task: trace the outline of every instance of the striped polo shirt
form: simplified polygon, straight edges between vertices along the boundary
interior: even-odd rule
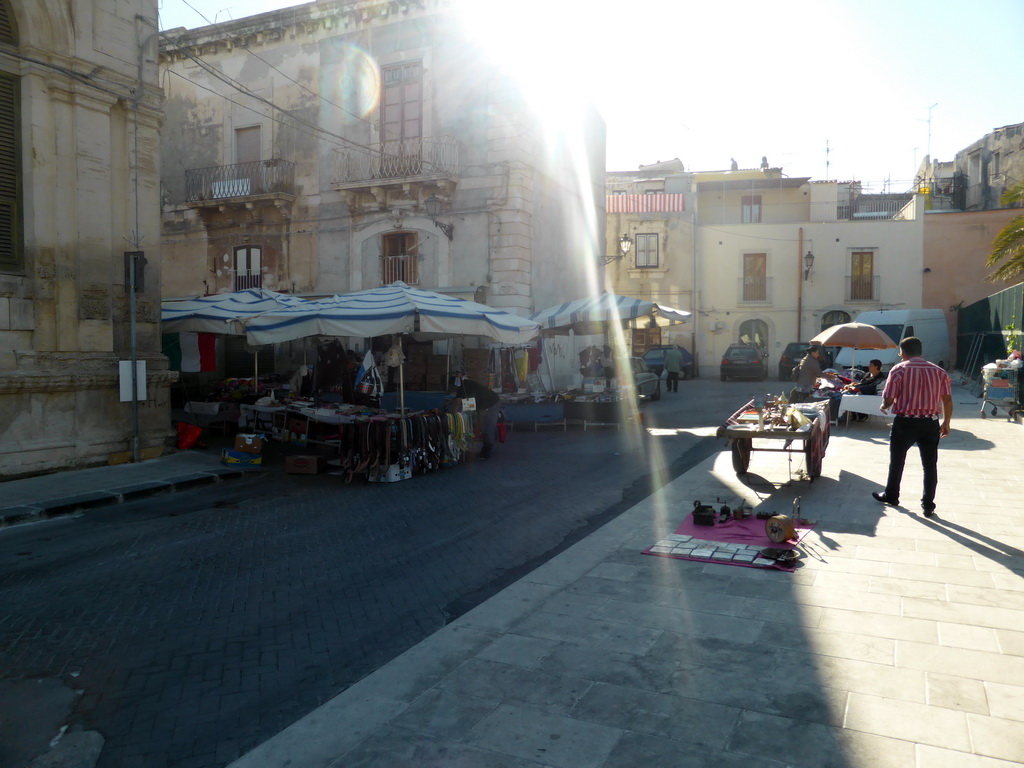
[[[893,399],[893,412],[898,416],[918,417],[923,416],[939,416],[943,414],[942,399],[943,395],[951,395],[951,381],[949,376],[942,368],[919,357],[914,357],[893,366],[888,374],[882,397]]]

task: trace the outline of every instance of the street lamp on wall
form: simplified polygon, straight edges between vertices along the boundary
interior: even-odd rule
[[[804,257],[805,270],[804,271],[804,281],[808,280],[811,274],[815,258],[814,254],[809,250]]]
[[[624,233],[618,241],[619,249],[620,253],[618,254],[604,257],[605,264],[611,263],[613,261],[626,257],[632,248],[633,242],[628,233]]]
[[[431,220],[444,234],[450,242],[453,240],[454,224],[447,224],[440,222],[437,218],[441,211],[443,201],[435,195],[431,195],[424,202],[425,209],[428,216]]]

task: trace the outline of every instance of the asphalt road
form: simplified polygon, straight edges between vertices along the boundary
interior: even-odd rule
[[[648,495],[654,489],[723,447],[722,440],[692,435],[687,429],[717,425],[753,391],[778,390],[780,384],[726,383],[706,379],[680,382],[680,392],[643,405],[645,431],[610,429],[513,431],[494,458],[389,485],[344,485],[333,475],[297,476],[268,470],[255,478],[91,511],[81,516],[0,530],[0,714],[0,765],[24,768],[61,726],[92,735],[99,768],[210,768],[227,764]]]

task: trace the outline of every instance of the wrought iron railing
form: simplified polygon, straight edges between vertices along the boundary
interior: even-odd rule
[[[880,296],[880,276],[876,275],[869,275],[867,276],[846,277],[846,301],[878,301]]]
[[[212,201],[232,198],[271,194],[295,195],[295,166],[293,162],[277,159],[267,160],[190,170],[186,170],[186,193],[188,202]]]
[[[418,267],[416,255],[406,254],[407,255],[387,256],[381,256],[381,285],[389,285],[396,281],[402,281],[410,285],[418,284]]]
[[[261,273],[258,271],[235,272],[234,280],[234,290],[237,291],[252,289],[257,289],[262,287]]]
[[[773,278],[769,277],[741,277],[737,279],[738,285],[738,303],[771,303],[772,299],[772,286]]]
[[[437,138],[420,138],[385,142],[371,148],[345,148],[335,150],[333,182],[339,184],[385,179],[413,178],[420,176],[452,176],[457,173],[459,165],[459,143],[455,138],[445,136]]]

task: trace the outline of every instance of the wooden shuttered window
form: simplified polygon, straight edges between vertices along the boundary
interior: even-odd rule
[[[0,269],[20,269],[22,265],[21,230],[20,222],[19,99],[18,79],[0,72]]]

